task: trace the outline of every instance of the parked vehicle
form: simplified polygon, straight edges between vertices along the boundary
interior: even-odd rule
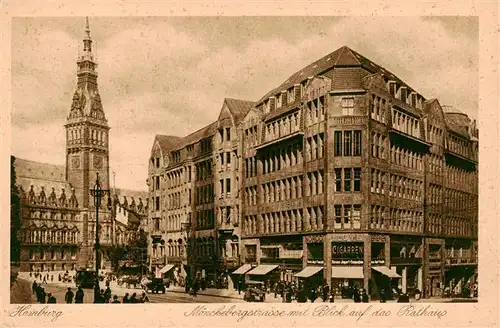
[[[154,278],[153,279],[145,284],[144,288],[147,292],[158,293],[163,293],[163,295],[166,291],[166,288],[162,278]]]
[[[78,270],[76,274],[76,278],[75,282],[78,287],[87,288],[92,288],[95,286],[96,276],[96,272],[93,270],[82,269],[84,270]]]
[[[259,281],[246,281],[245,283],[247,287],[245,291],[244,298],[245,301],[250,302],[264,302],[265,300],[265,296],[264,283]]]

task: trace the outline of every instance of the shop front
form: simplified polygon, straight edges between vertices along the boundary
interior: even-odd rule
[[[352,298],[354,290],[364,289],[364,270],[363,266],[364,252],[364,243],[359,241],[349,242],[340,242],[334,241],[332,244],[332,283],[331,285],[335,295],[344,298]]]
[[[245,285],[249,284],[248,283],[256,281],[261,282],[267,287],[271,287],[280,280],[280,274],[279,265],[273,264],[260,264],[245,274]]]
[[[323,285],[324,277],[323,273],[324,269],[322,266],[307,266],[299,272],[294,274],[295,279],[296,278],[303,283],[314,288],[318,287]]]
[[[390,246],[390,262],[393,269],[401,278],[398,284],[397,288],[393,288],[393,292],[401,292],[413,296],[418,292],[422,292],[423,288],[423,246],[420,238],[405,236],[405,238],[399,238],[391,237]]]

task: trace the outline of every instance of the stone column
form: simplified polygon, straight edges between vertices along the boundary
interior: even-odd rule
[[[371,257],[372,259],[371,252],[371,239],[370,235],[366,234],[364,238],[364,244],[363,242],[364,247],[363,254],[363,276],[364,274],[363,288],[368,292],[366,293],[370,294],[369,288],[369,282],[371,278]]]
[[[401,280],[402,288],[402,292],[405,293],[407,292],[407,275],[408,267],[406,266],[403,268]]]
[[[423,276],[423,269],[421,266],[418,270],[417,277],[417,287],[422,293],[424,285]]]
[[[302,256],[303,262],[302,260],[303,267],[304,269],[307,265],[308,261],[308,249],[306,239],[303,235],[302,239],[303,251],[303,258]]]
[[[331,285],[332,275],[332,235],[330,234],[326,234],[323,239],[324,255],[324,278],[329,286],[332,287]]]

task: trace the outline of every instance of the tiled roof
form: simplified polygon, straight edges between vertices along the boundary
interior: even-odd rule
[[[460,113],[451,113],[445,112],[444,114],[444,118],[447,126],[450,130],[463,136],[467,138],[470,138],[468,127],[469,122],[463,122],[469,118],[464,114]]]
[[[316,61],[290,76],[287,80],[278,87],[269,92],[256,103],[259,104],[269,97],[282,91],[286,90],[296,84],[298,84],[310,77],[318,75],[331,69],[334,67],[349,66],[360,66],[372,73],[382,73],[390,79],[406,86],[411,89],[409,86],[393,74],[355,51],[346,46],[340,48]]]
[[[24,192],[28,192],[32,185],[36,195],[40,192],[43,186],[45,192],[47,195],[51,193],[53,187],[58,195],[64,188],[67,196],[71,194],[71,187],[65,179],[65,166],[61,165],[51,164],[16,158],[14,165],[16,173],[17,186],[22,187]]]
[[[56,182],[65,182],[65,166],[61,165],[51,164],[16,158],[14,165],[15,165],[16,173],[17,177],[22,177],[27,178],[44,180]]]
[[[167,151],[172,149],[174,148],[180,143],[182,138],[176,136],[164,135],[156,135],[155,139],[157,140],[160,146],[163,151]]]
[[[201,140],[214,135],[216,130],[217,122],[214,122],[190,134],[183,138],[180,138],[179,143],[176,145],[175,150],[183,148],[188,145],[195,143]]]
[[[234,117],[235,123],[236,123],[240,122],[249,111],[256,103],[252,101],[241,100],[229,98],[225,98],[225,102],[227,105],[230,111]]]

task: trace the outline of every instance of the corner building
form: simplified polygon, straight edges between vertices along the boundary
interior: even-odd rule
[[[441,106],[438,100],[425,98],[393,74],[347,47],[342,47],[299,71],[258,101],[243,119],[240,126],[242,159],[241,190],[241,261],[245,264],[235,272],[253,280],[303,279],[314,285],[325,280],[340,294],[344,294],[347,286],[365,288],[375,299],[383,288],[388,292],[398,288],[411,294],[418,289],[427,297],[439,296],[446,286],[458,290],[477,278],[478,175],[477,170],[478,132],[475,122],[455,109]]]
[[[149,210],[150,252],[150,265],[153,271],[182,280],[195,275],[214,281],[239,267],[240,262],[239,252],[241,206],[239,189],[241,181],[240,173],[241,153],[239,149],[241,142],[238,131],[239,123],[254,104],[253,102],[233,99],[225,99],[218,118],[215,122],[185,137],[157,135],[153,144],[149,166],[148,180],[150,200],[153,205]]]

